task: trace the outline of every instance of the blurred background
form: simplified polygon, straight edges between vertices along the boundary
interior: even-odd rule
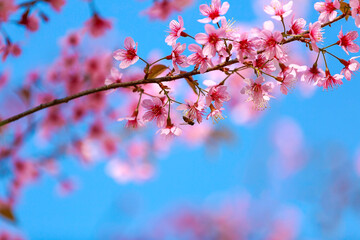
[[[17,219],[14,224],[2,219],[1,227],[17,233],[27,239],[268,239],[359,239],[360,188],[359,184],[360,164],[360,116],[358,95],[359,77],[357,73],[349,83],[346,79],[340,88],[329,91],[300,84],[287,96],[278,95],[270,101],[271,108],[254,114],[242,110],[236,111],[225,106],[226,119],[216,124],[217,135],[209,141],[197,139],[202,137],[186,135],[186,140],[176,139],[170,148],[153,158],[156,166],[148,179],[140,181],[119,180],[109,177],[106,156],[94,164],[84,165],[66,158],[65,151],[61,157],[62,167],[71,178],[73,191],[65,196],[61,195],[54,179],[50,176],[45,176],[25,188],[13,211]],[[151,6],[152,1],[129,1],[97,0],[95,4],[99,12],[113,23],[112,30],[96,40],[85,36],[81,49],[86,54],[112,51],[122,46],[125,37],[130,36],[139,44],[139,56],[163,55],[171,50],[164,41],[170,20],[177,19],[178,12],[165,21],[151,20],[143,11]],[[50,21],[31,35],[13,26],[7,28],[14,39],[21,39],[22,55],[0,64],[0,71],[9,73],[11,77],[6,89],[14,89],[23,82],[29,72],[41,72],[61,54],[61,40],[70,30],[80,28],[90,16],[87,4],[79,0],[70,0],[60,13],[49,13]],[[256,1],[228,0],[230,8],[226,15],[228,19],[233,19],[238,27],[245,29],[262,26],[270,17],[263,12],[263,6],[270,1]],[[203,24],[196,21],[201,18],[198,6],[209,1],[194,1],[180,13],[184,19],[186,31],[192,35],[203,31]],[[293,9],[296,17],[303,17],[308,23],[317,21],[318,15],[313,8],[314,1],[295,0]],[[306,53],[295,44],[288,47],[288,51],[302,64],[311,65],[316,57],[316,53]],[[34,158],[45,155],[41,141],[32,138],[32,143],[22,149],[24,154],[31,153]],[[326,29],[326,41],[330,42],[335,39],[341,27],[342,21]],[[2,108],[8,108],[9,91],[1,89]],[[331,52],[343,58],[349,59],[340,47],[334,47]],[[357,29],[352,19],[343,26],[344,32]],[[328,59],[334,73],[342,68],[337,61]],[[148,141],[143,132],[135,132],[138,141]],[[202,76],[199,80],[216,79],[216,74]],[[4,137],[0,144],[10,144]],[[119,148],[126,145],[119,141]],[[154,128],[149,134],[155,134]],[[200,131],[193,134],[204,134]]]

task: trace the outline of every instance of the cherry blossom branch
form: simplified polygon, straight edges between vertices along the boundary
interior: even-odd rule
[[[44,109],[64,103],[66,103],[72,100],[88,95],[99,92],[106,91],[111,89],[124,88],[135,86],[143,84],[158,83],[172,81],[179,79],[188,77],[200,74],[200,70],[193,70],[193,71],[177,74],[179,75],[160,77],[162,78],[152,78],[148,79],[144,78],[139,80],[129,82],[117,83],[83,91],[79,93],[73,95],[58,99],[52,101],[47,103],[41,104],[37,106],[19,114],[13,116],[4,120],[0,121],[0,127],[4,126],[12,122],[16,121],[29,115]],[[225,62],[207,70],[206,72],[209,72],[217,70],[221,70],[223,67],[232,65],[239,62],[239,59],[234,59]],[[282,44],[286,44],[294,41],[299,40],[309,33],[309,31],[306,31],[300,35],[293,36],[283,41]],[[333,20],[328,22],[321,25],[321,27],[325,27],[346,17],[350,13],[343,13],[337,17]],[[261,50],[256,53],[259,54],[265,50]]]

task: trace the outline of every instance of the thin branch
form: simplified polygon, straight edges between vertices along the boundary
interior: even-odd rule
[[[173,76],[167,76],[159,78],[146,79],[142,79],[134,81],[121,83],[117,83],[83,91],[79,93],[73,95],[58,99],[52,101],[47,103],[41,104],[33,108],[19,114],[13,116],[4,120],[0,121],[0,127],[1,127],[25,117],[31,114],[47,108],[71,101],[71,100],[95,93],[104,91],[112,89],[123,88],[145,84],[166,82],[188,77],[200,74],[200,70],[195,70],[188,72],[184,73]],[[237,58],[233,60],[230,60],[216,66],[207,70],[206,72],[209,72],[222,69],[223,67],[231,65],[239,62]],[[300,35],[295,36],[291,37],[283,42],[282,44],[286,44],[300,39],[306,34],[310,31],[306,31]],[[324,27],[330,25],[335,22],[340,20],[348,15],[348,14],[343,13],[336,18],[332,21],[325,23],[320,26]],[[264,50],[256,52],[259,54]]]

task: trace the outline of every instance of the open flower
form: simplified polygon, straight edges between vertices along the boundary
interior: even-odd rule
[[[206,96],[206,105],[209,106],[210,106],[213,101],[214,101],[215,108],[220,109],[222,106],[224,104],[222,103],[230,100],[230,95],[227,91],[227,86],[214,84],[216,83],[212,81],[206,81],[209,85],[210,83],[210,88],[208,89],[208,93]]]
[[[335,74],[334,76],[331,75],[329,70],[327,69],[325,72],[325,77],[320,81],[318,85],[324,87],[322,88],[328,90],[329,88],[333,88],[343,84],[342,80],[341,80],[344,76],[339,74]]]
[[[353,72],[358,71],[360,66],[360,63],[354,59],[358,58],[359,57],[354,57],[349,60],[350,61],[341,60],[341,63],[344,64],[344,68],[341,70],[341,74],[343,74],[347,80],[351,80],[351,79]]]
[[[133,128],[135,129],[139,127],[143,126],[143,125],[142,121],[138,118],[138,110],[136,109],[130,117],[120,118],[117,120],[120,121],[127,120],[126,127],[129,128]]]
[[[120,65],[118,66],[122,69],[124,69],[131,65],[136,63],[139,59],[139,58],[137,55],[137,42],[136,45],[134,41],[131,37],[127,37],[124,42],[124,46],[125,50],[123,49],[119,49],[114,52],[113,56],[116,60],[121,61]]]
[[[178,127],[173,124],[172,124],[170,120],[169,121],[168,119],[167,124],[164,128],[158,130],[157,133],[161,133],[159,134],[164,135],[167,137],[180,136],[182,132],[182,130]]]
[[[241,91],[242,94],[247,94],[249,97],[247,101],[252,101],[256,110],[262,110],[268,107],[268,102],[270,99],[271,95],[269,94],[272,90],[274,88],[274,84],[271,82],[264,83],[265,81],[264,77],[261,75],[255,80],[250,79],[248,78],[244,80],[247,85]]]
[[[279,59],[283,58],[285,55],[283,48],[280,44],[283,38],[282,34],[278,31],[272,32],[267,29],[265,29],[260,32],[259,36],[261,39],[261,43],[265,51],[264,50],[264,55],[269,59],[275,57]]]
[[[212,2],[210,6],[209,6],[205,4],[200,5],[200,11],[202,15],[207,16],[206,18],[198,20],[199,22],[204,23],[208,23],[212,21],[214,23],[218,23],[223,17],[220,15],[225,15],[227,12],[230,6],[228,2],[224,2],[221,6],[221,0],[212,0]]]
[[[203,49],[199,46],[195,44],[190,44],[188,48],[190,51],[194,52],[194,53],[188,56],[187,60],[188,64],[193,65],[200,66],[200,72],[201,74],[205,73],[208,68],[209,67],[213,67],[213,64],[211,60],[208,56],[204,56],[203,53]]]
[[[311,22],[309,25],[309,36],[311,40],[311,45],[314,51],[318,52],[319,50],[316,43],[318,42],[322,42],[323,40],[323,34],[321,25],[322,24],[318,21],[313,24]]]
[[[295,19],[294,20],[294,15],[291,20],[291,24],[290,29],[288,32],[289,34],[298,35],[304,32],[304,28],[306,24],[306,22],[303,18]]]
[[[157,121],[157,126],[160,128],[164,126],[167,116],[167,112],[163,103],[161,99],[156,97],[155,97],[151,99],[147,99],[143,100],[141,105],[147,110],[143,116],[143,121],[151,121],[154,119],[158,120]]]
[[[226,32],[225,29],[219,28],[221,29],[215,29],[215,27],[209,24],[205,24],[205,30],[207,34],[202,33],[198,33],[195,37],[196,42],[200,44],[205,45],[203,49],[203,55],[211,57],[215,56],[217,51],[222,53],[225,52],[224,54],[220,54],[225,56],[227,53],[225,49],[225,45],[223,40],[220,38],[224,38],[226,36]]]
[[[321,23],[325,23],[325,22],[334,20],[336,18],[337,14],[336,10],[340,8],[340,4],[338,0],[334,0],[334,2],[331,1],[333,0],[325,0],[325,2],[316,2],[314,5],[315,10],[321,13],[318,19],[318,21]]]
[[[351,14],[352,16],[355,20],[355,25],[358,27],[360,27],[360,4],[359,0],[350,0],[349,4],[351,8]]]
[[[178,65],[184,68],[188,67],[189,65],[187,62],[187,58],[185,55],[181,55],[184,51],[186,48],[186,44],[182,44],[178,43],[172,46],[173,48],[171,55],[172,63],[176,74],[180,73],[180,69],[179,69]]]
[[[237,54],[237,57],[240,62],[243,62],[245,57],[246,57],[249,59],[254,59],[257,54],[256,49],[255,51],[256,45],[256,44],[254,40],[250,38],[249,37],[247,32],[244,32],[235,38],[235,40],[233,43],[233,47]]]
[[[341,46],[344,51],[349,55],[348,51],[352,53],[356,53],[359,51],[359,47],[354,41],[358,36],[358,35],[357,31],[351,31],[344,35],[343,34],[342,27],[338,37],[339,38],[338,45]]]
[[[177,107],[177,110],[183,110],[184,112],[184,116],[185,116],[192,120],[196,120],[199,124],[202,122],[202,116],[203,118],[205,103],[204,105],[203,101],[198,101],[194,103],[193,102],[189,100],[185,100],[186,102],[186,104],[182,104]]]
[[[177,39],[181,36],[182,32],[185,30],[184,25],[183,18],[180,16],[178,16],[178,18],[179,22],[175,21],[177,20],[172,20],[169,25],[170,30],[169,34],[170,35],[166,37],[165,42],[169,45],[171,46],[175,44]]]
[[[111,29],[112,25],[110,21],[105,19],[101,17],[97,14],[94,14],[89,20],[85,22],[85,29],[89,32],[92,37],[99,37],[103,35],[107,30]]]
[[[314,64],[312,67],[307,69],[301,77],[301,81],[304,81],[308,83],[312,83],[315,85],[319,84],[318,83],[325,75],[324,71],[320,68],[317,67],[317,64]]]
[[[224,116],[222,114],[222,110],[224,110],[224,108],[218,108],[220,109],[215,108],[211,103],[210,108],[211,111],[208,115],[206,119],[208,120],[211,117],[213,121],[214,124],[219,122],[219,121],[224,119]]]
[[[265,12],[270,15],[274,15],[272,17],[273,19],[281,21],[284,18],[290,15],[292,11],[291,9],[293,4],[293,1],[289,1],[288,3],[284,5],[277,0],[272,0],[270,4],[270,5],[265,6],[264,9]]]

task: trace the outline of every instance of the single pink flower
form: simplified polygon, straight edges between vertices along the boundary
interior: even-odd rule
[[[120,121],[127,120],[126,127],[129,128],[133,128],[135,129],[139,127],[143,126],[143,125],[142,121],[138,118],[138,110],[135,110],[131,116],[130,117],[120,118],[117,120]]]
[[[291,66],[286,66],[280,63],[281,70],[278,75],[277,78],[278,82],[279,80],[280,87],[280,91],[286,96],[289,90],[294,88],[297,81],[296,75],[297,76],[295,68]]]
[[[354,59],[358,58],[359,57],[354,57],[349,60],[350,61],[341,60],[341,62],[344,66],[345,67],[341,70],[341,74],[343,74],[348,81],[351,80],[351,79],[353,72],[358,71],[360,66],[360,63]]]
[[[315,10],[319,12],[320,14],[318,20],[320,23],[324,23],[328,21],[331,21],[335,19],[337,15],[337,11],[336,10],[340,8],[340,3],[338,0],[334,0],[332,3],[332,0],[325,0],[325,2],[316,2],[314,5]]]
[[[292,10],[291,10],[293,3],[293,1],[289,1],[287,4],[283,4],[277,0],[272,0],[270,4],[270,5],[265,6],[264,9],[265,12],[270,15],[274,15],[271,17],[276,20],[280,21],[291,14]]]
[[[170,31],[168,36],[166,37],[165,41],[168,45],[172,46],[172,45],[176,44],[176,41],[181,35],[185,29],[184,26],[183,18],[180,16],[178,16],[179,23],[175,20],[172,20],[169,25]]]
[[[48,0],[48,1],[51,6],[55,11],[60,12],[62,7],[65,5],[66,1],[64,0]]]
[[[212,59],[207,56],[204,56],[203,53],[203,49],[199,46],[195,44],[190,44],[188,48],[190,51],[194,52],[194,53],[188,56],[187,60],[188,64],[193,65],[200,66],[200,72],[201,74],[205,73],[208,68],[208,67],[212,67],[214,66],[211,60]]]
[[[307,69],[301,77],[301,81],[304,81],[308,83],[313,83],[311,84],[317,85],[319,82],[325,75],[324,71],[320,68],[319,69],[315,63],[312,67]]]
[[[212,2],[210,6],[209,6],[205,4],[200,5],[200,11],[202,15],[206,16],[206,18],[198,20],[199,22],[204,23],[208,23],[212,21],[215,24],[219,22],[223,17],[220,15],[225,15],[227,12],[230,6],[228,2],[224,2],[221,6],[221,0],[212,0]]]
[[[339,38],[338,45],[341,46],[344,51],[349,55],[348,51],[352,53],[356,53],[358,52],[360,48],[359,47],[354,41],[358,36],[358,35],[357,31],[351,31],[344,35],[343,34],[342,27],[338,37]]]
[[[248,78],[244,80],[247,85],[241,91],[242,94],[246,94],[250,97],[246,100],[248,101],[252,101],[256,110],[262,110],[268,107],[268,102],[272,96],[269,94],[272,90],[274,88],[274,84],[271,82],[264,83],[265,81],[264,77],[263,76],[259,76],[256,80],[248,79]]]
[[[115,83],[119,83],[123,80],[122,79],[123,74],[117,69],[113,67],[111,70],[110,74],[105,80],[104,84],[106,85],[110,85]],[[117,89],[109,89],[107,93],[109,94],[115,91]]]
[[[224,110],[224,108],[218,108],[220,109],[215,108],[211,103],[210,107],[210,111],[211,110],[206,119],[207,120],[211,117],[214,124],[219,122],[220,120],[224,120],[224,117],[222,113],[222,110]]]
[[[272,59],[270,58],[277,57],[275,58],[280,59],[282,58],[286,55],[284,51],[282,46],[280,44],[283,39],[283,38],[282,34],[278,31],[272,32],[271,31],[267,29],[263,29],[259,34],[259,36],[261,40],[261,44],[264,49],[264,54],[267,59]]]
[[[34,13],[30,15],[23,15],[22,19],[19,22],[19,24],[24,25],[28,31],[35,32],[39,29],[39,19],[35,13]]]
[[[359,29],[360,25],[360,4],[359,0],[350,0],[349,4],[351,8],[351,14],[355,21],[355,24]]]
[[[168,121],[166,127],[162,128],[157,131],[157,133],[161,133],[159,134],[164,135],[167,137],[180,136],[182,132],[182,130],[178,127],[175,125],[170,122],[172,121]]]
[[[151,121],[154,119],[158,120],[157,121],[157,126],[160,128],[164,126],[166,121],[167,115],[167,111],[161,99],[156,97],[155,97],[151,99],[147,99],[143,100],[141,106],[145,108],[147,110],[142,117],[143,121]]]
[[[211,84],[211,85],[206,96],[206,106],[210,106],[210,104],[214,101],[215,108],[219,109],[222,107],[223,103],[230,100],[230,95],[227,91],[227,86],[222,85],[218,85],[211,81],[206,81]]]
[[[189,100],[185,100],[186,102],[186,104],[182,104],[177,107],[177,110],[181,110],[184,111],[184,116],[187,117],[192,120],[196,120],[199,124],[202,122],[202,118],[204,113],[205,103],[204,105],[203,101],[198,101],[194,103],[193,102]]]
[[[8,21],[9,16],[17,10],[17,6],[14,2],[14,0],[1,0],[0,3],[0,22],[4,22]]]
[[[309,34],[311,41],[311,45],[314,51],[318,52],[319,50],[316,43],[318,42],[322,42],[323,40],[323,34],[321,25],[322,24],[318,21],[313,24],[311,22],[309,25]]]
[[[320,81],[318,85],[324,87],[322,88],[328,90],[329,88],[333,88],[343,84],[342,80],[341,80],[344,76],[339,74],[335,74],[334,76],[331,75],[329,70],[327,69],[325,72],[325,77]]]
[[[172,46],[173,48],[171,55],[172,63],[176,74],[180,73],[179,65],[180,66],[184,68],[188,67],[189,65],[187,62],[187,58],[185,55],[181,55],[184,51],[186,48],[186,44],[182,44],[178,43]]]
[[[255,59],[255,57],[257,54],[256,48],[257,46],[256,42],[253,39],[249,38],[248,34],[247,32],[243,32],[245,33],[241,33],[238,37],[237,36],[233,42],[233,48],[236,52],[238,60],[241,62],[243,62],[245,57],[250,60]]]
[[[215,29],[215,27],[209,24],[205,24],[205,30],[207,34],[202,33],[198,33],[195,37],[196,42],[200,44],[205,45],[203,49],[203,53],[205,56],[214,57],[216,54],[216,52],[225,52],[225,54],[220,54],[222,55],[226,55],[227,53],[225,49],[225,45],[223,40],[220,38],[225,38],[226,34],[225,30],[221,28],[219,29]]]
[[[61,41],[61,42],[65,47],[75,47],[79,45],[81,41],[81,35],[80,31],[75,31],[68,33]]]
[[[154,19],[167,20],[172,13],[176,11],[181,11],[182,9],[175,3],[178,1],[161,0],[159,1],[155,1],[152,6],[144,11],[145,14],[149,15],[150,19]]]
[[[294,15],[291,20],[291,24],[290,29],[288,32],[289,34],[298,35],[299,35],[304,32],[304,28],[306,24],[306,21],[302,18],[301,18],[294,20]]]
[[[89,32],[92,37],[99,37],[105,34],[106,31],[111,29],[112,27],[112,25],[110,21],[103,18],[99,16],[99,15],[95,13],[90,19],[85,22],[85,29]]]
[[[118,66],[122,69],[124,69],[131,65],[135,64],[139,59],[138,55],[137,54],[137,42],[136,45],[134,41],[131,37],[127,37],[124,42],[124,46],[125,50],[123,49],[119,49],[114,52],[113,56],[116,60],[121,61],[120,65]]]

